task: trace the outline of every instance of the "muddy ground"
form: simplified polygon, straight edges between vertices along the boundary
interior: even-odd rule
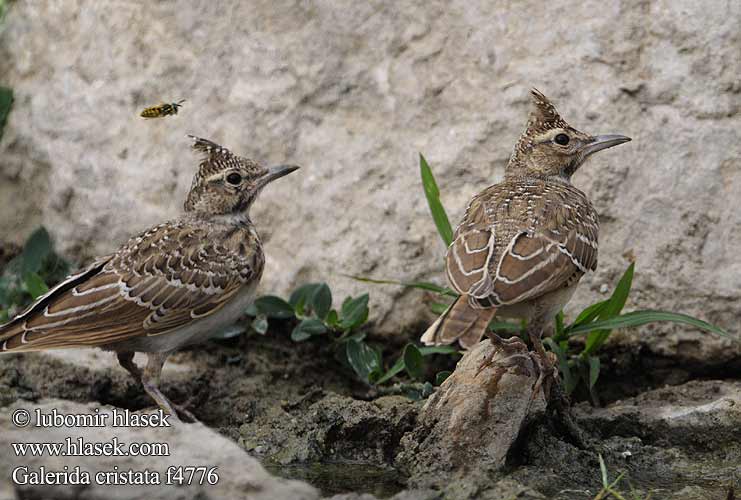
[[[606,408],[594,408],[584,401],[575,405],[579,423],[594,440],[594,450],[579,450],[557,433],[541,413],[533,416],[508,457],[505,469],[496,473],[484,470],[444,471],[432,478],[410,467],[409,447],[423,402],[410,399],[401,385],[374,389],[358,381],[351,370],[337,360],[334,346],[321,339],[298,344],[288,339],[287,325],[264,336],[247,333],[233,339],[210,342],[174,355],[171,364],[178,369],[165,374],[163,391],[177,403],[185,403],[202,422],[240,445],[276,475],[303,480],[317,487],[326,496],[349,493],[368,493],[380,498],[437,498],[544,498],[567,499],[595,498],[602,486],[597,452],[603,454],[611,480],[622,472],[626,475],[617,488],[627,494],[635,488],[635,498],[678,499],[723,499],[741,480],[741,370],[738,365],[687,367],[669,359],[623,350],[605,351],[599,390]],[[98,403],[137,410],[151,406],[144,392],[119,368],[94,369],[62,357],[33,354],[0,357],[0,405],[51,398]],[[454,358],[439,356],[434,369],[454,368]],[[400,346],[388,346],[390,352]]]

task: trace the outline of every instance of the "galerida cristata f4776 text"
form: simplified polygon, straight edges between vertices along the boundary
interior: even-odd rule
[[[175,409],[192,419],[188,411],[172,404],[158,388],[162,368],[169,354],[182,346],[203,341],[239,317],[251,301],[264,267],[264,256],[260,240],[249,217],[249,209],[262,188],[272,181],[296,170],[297,166],[279,166],[267,168],[254,161],[234,155],[228,150],[208,140],[193,137],[193,148],[204,155],[187,196],[182,216],[154,227],[132,238],[115,253],[98,259],[77,274],[68,277],[7,324],[0,326],[0,353],[14,353],[50,349],[95,346],[116,352],[120,363],[143,387],[162,409],[176,417]],[[133,362],[134,352],[146,352],[148,359],[143,371]]]

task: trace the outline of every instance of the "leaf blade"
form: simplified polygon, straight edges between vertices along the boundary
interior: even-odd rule
[[[432,216],[440,236],[447,247],[453,242],[453,231],[448,217],[440,200],[440,192],[432,172],[424,156],[420,153],[420,172],[424,190]]]
[[[280,297],[272,295],[264,295],[254,300],[254,306],[260,314],[264,314],[267,318],[286,319],[294,317],[294,309],[290,304]]]
[[[640,326],[655,322],[669,322],[683,324],[716,334],[722,337],[731,339],[737,341],[741,341],[736,337],[716,326],[694,317],[688,315],[659,310],[640,310],[627,313],[613,317],[607,320],[602,320],[591,323],[578,326],[572,329],[568,333],[569,336],[574,336],[590,332],[595,329],[615,329]]]
[[[404,361],[405,369],[411,378],[419,380],[424,376],[424,365],[423,356],[418,348],[414,344],[410,343],[405,346],[402,357]]]

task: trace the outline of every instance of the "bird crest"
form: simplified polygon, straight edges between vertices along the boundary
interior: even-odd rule
[[[192,148],[196,151],[204,153],[196,175],[197,179],[204,179],[228,169],[243,169],[248,171],[257,170],[261,167],[255,162],[246,158],[241,157],[234,154],[226,148],[209,140],[189,135],[193,141]]]
[[[570,128],[570,126],[565,122],[549,99],[537,89],[532,88],[530,92],[533,106],[529,116],[527,127],[519,139],[515,147],[509,165],[513,165],[521,163],[523,156],[532,148],[534,138],[550,130],[562,128]]]

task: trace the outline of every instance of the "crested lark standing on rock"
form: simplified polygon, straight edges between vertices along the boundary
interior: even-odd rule
[[[475,345],[487,331],[487,326],[495,315],[528,319],[527,332],[547,372],[551,369],[541,341],[542,332],[573,295],[577,284],[584,273],[596,269],[598,244],[598,216],[585,194],[571,184],[571,177],[592,153],[629,141],[628,137],[617,135],[590,136],[568,125],[545,96],[533,88],[531,92],[534,106],[525,131],[517,143],[505,171],[504,180],[487,188],[473,197],[447,251],[446,264],[448,279],[460,296],[422,336],[424,344],[448,344],[458,341],[465,349]],[[501,347],[519,340],[504,341],[489,331],[492,342]]]
[[[213,142],[193,136],[193,148],[205,155],[195,176],[184,206],[185,212],[181,217],[154,227],[131,239],[115,253],[98,259],[79,273],[68,277],[7,324],[0,326],[0,354],[50,349],[95,346],[116,352],[120,363],[143,387],[162,409],[177,418],[174,409],[193,419],[188,411],[171,403],[158,388],[162,368],[169,354],[182,346],[205,340],[239,317],[251,301],[265,264],[262,245],[249,217],[249,209],[261,189],[270,182],[295,170],[296,166],[265,167],[251,160],[237,156]],[[146,367],[142,370],[133,362],[134,352],[146,352],[148,357]]]

